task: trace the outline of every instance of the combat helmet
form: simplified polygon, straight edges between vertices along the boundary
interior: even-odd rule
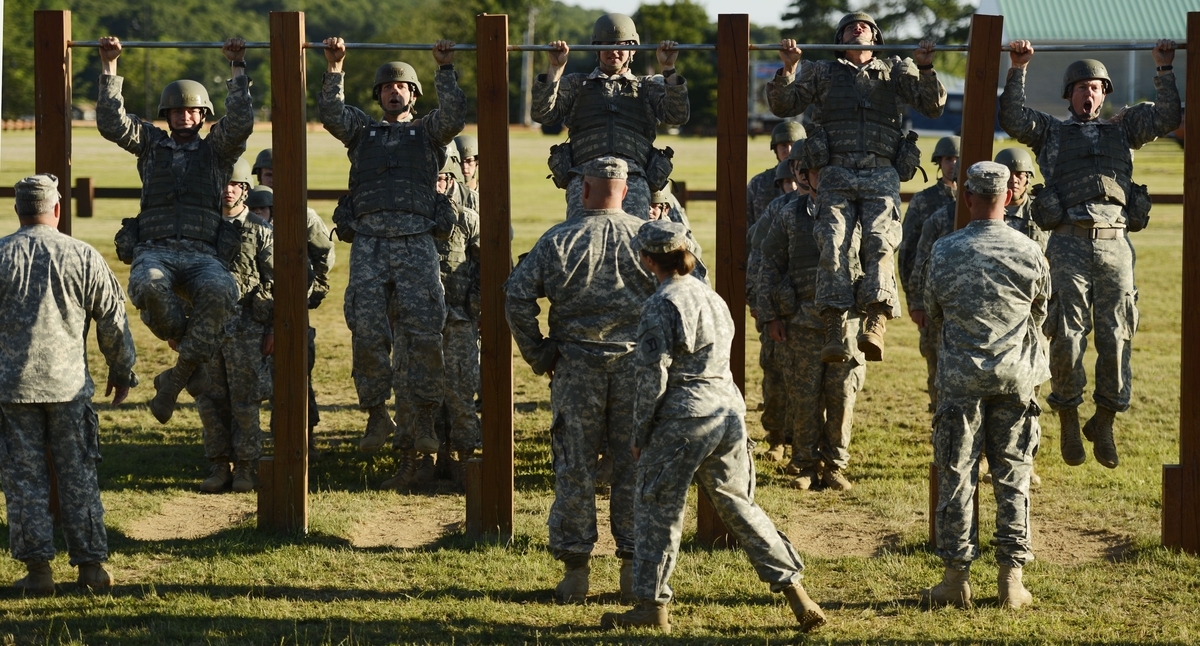
[[[777,184],[782,181],[795,178],[790,167],[790,160],[786,159],[779,162],[775,168],[774,181]]]
[[[803,144],[803,138],[793,143],[793,146],[786,161],[795,163],[796,170],[801,171],[806,171],[810,168],[809,156],[805,154],[805,147]]]
[[[211,118],[214,114],[213,104],[204,85],[196,81],[184,79],[172,82],[165,87],[161,95],[158,116],[161,120],[166,118],[169,110],[179,108],[203,108],[205,118]]]
[[[1093,59],[1083,59],[1071,63],[1066,69],[1063,80],[1063,93],[1062,98],[1069,99],[1071,89],[1074,83],[1080,81],[1097,79],[1102,81],[1104,95],[1113,92],[1113,86],[1105,65],[1100,61]]]
[[[457,148],[461,160],[465,160],[469,158],[478,156],[478,140],[474,135],[464,135],[455,136],[454,143]]]
[[[805,140],[805,132],[803,127],[800,123],[793,121],[782,121],[773,128],[771,139],[770,148],[773,152],[777,145],[785,143],[793,143]]]
[[[834,44],[842,44],[842,32],[846,26],[855,22],[864,22],[870,25],[873,31],[875,44],[884,44],[884,39],[881,31],[874,20],[869,14],[860,11],[847,14],[839,21],[835,34]]]
[[[438,173],[439,175],[449,173],[459,182],[465,181],[462,171],[461,163],[457,147],[452,143],[445,148],[445,160]]]
[[[636,44],[640,44],[640,38],[633,20],[628,15],[616,13],[609,13],[601,16],[596,20],[593,27],[592,44],[620,43],[621,42],[632,41]]]
[[[269,187],[261,185],[249,191],[245,204],[249,208],[273,208],[273,190]]]
[[[1005,166],[1013,173],[1024,172],[1032,174],[1035,172],[1032,158],[1026,150],[1022,148],[1007,148],[1000,151],[995,157],[994,162]]]
[[[670,186],[670,181],[661,189],[653,192],[649,202],[651,205],[658,204],[670,204],[672,201],[672,192]]]
[[[960,157],[961,138],[958,136],[948,136],[940,139],[936,144],[932,154],[931,161],[934,163],[939,163],[942,157]]]
[[[252,168],[252,172],[255,176],[263,168],[273,169],[273,159],[272,148],[266,148],[259,152]]]
[[[242,159],[238,159],[233,168],[229,183],[242,183],[246,185],[248,189],[254,185],[254,180],[249,163]]]
[[[376,71],[373,88],[373,97],[377,102],[380,98],[380,89],[383,84],[394,82],[407,82],[414,87],[415,97],[420,97],[424,93],[416,71],[410,64],[399,61],[393,61],[382,65]]]

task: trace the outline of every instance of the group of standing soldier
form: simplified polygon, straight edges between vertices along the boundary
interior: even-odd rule
[[[884,41],[871,16],[853,12],[840,21],[833,42],[850,46],[833,61],[804,62],[794,40],[781,42],[782,67],[767,88],[772,111],[787,118],[816,106],[810,127],[782,123],[769,142],[779,164],[752,179],[748,192],[748,302],[762,334],[764,416],[772,460],[783,461],[790,441],[792,487],[845,489],[854,402],[869,362],[883,360],[885,323],[899,312],[893,253],[928,367],[935,461],[939,468],[938,551],[946,566],[942,583],[921,592],[927,604],[970,604],[969,566],[979,553],[976,521],[969,511],[982,453],[989,457],[996,496],[1000,603],[1017,608],[1033,600],[1022,581],[1022,566],[1033,558],[1029,537],[1029,487],[1040,436],[1036,389],[1050,376],[1049,405],[1060,413],[1062,457],[1073,466],[1085,461],[1077,410],[1085,383],[1082,354],[1095,320],[1097,344],[1097,413],[1082,429],[1100,464],[1117,467],[1112,418],[1130,405],[1129,347],[1138,322],[1128,235],[1148,223],[1149,195],[1131,180],[1132,150],[1176,128],[1180,115],[1169,40],[1156,45],[1158,101],[1099,117],[1111,81],[1100,63],[1085,60],[1068,67],[1063,92],[1074,116],[1063,121],[1024,107],[1024,75],[1033,47],[1016,41],[1000,111],[1001,126],[1034,151],[1048,185],[1032,198],[1033,160],[1020,148],[967,168],[963,197],[972,223],[954,233],[959,140],[945,137],[933,149],[938,183],[915,196],[901,225],[899,187],[921,164],[915,136],[902,133],[902,105],[937,117],[947,96],[932,66],[934,43],[924,40],[911,58],[879,58],[866,48]],[[555,184],[566,191],[565,219],[542,236],[505,283],[507,319],[521,353],[536,374],[551,377],[551,443],[555,496],[548,518],[550,550],[565,566],[555,594],[561,603],[586,600],[597,533],[595,490],[602,455],[611,465],[610,520],[620,559],[620,596],[636,608],[603,616],[602,625],[670,628],[667,611],[689,484],[696,480],[748,554],[761,580],[785,595],[803,631],[823,625],[825,616],[800,585],[803,562],[754,501],[755,477],[743,402],[729,367],[734,315],[707,285],[699,248],[668,185],[672,150],[654,148],[657,127],[687,123],[690,107],[674,41],[662,41],[655,52],[660,74],[638,77],[629,70],[640,37],[628,16],[608,13],[595,22],[592,43],[605,46],[592,73],[563,75],[570,48],[553,42],[548,71],[533,82],[535,121],[566,123],[571,140],[552,148],[549,163]],[[396,61],[378,68],[373,89],[383,120],[344,103],[343,40],[324,41],[328,67],[317,102],[324,128],[345,145],[351,164],[348,193],[334,213],[335,232],[352,246],[344,313],[352,335],[353,380],[368,423],[358,449],[372,453],[392,439],[399,470],[383,487],[400,488],[432,478],[436,465],[461,480],[463,462],[479,448],[479,222],[474,140],[460,137],[467,111],[448,40],[433,45],[439,108],[419,117],[414,106],[424,90],[413,67]],[[164,90],[159,112],[170,131],[125,114],[116,64],[121,43],[104,38],[97,123],[102,134],[136,156],[144,190],[139,216],[125,220],[116,240],[120,259],[130,264],[129,295],[149,329],[179,354],[174,365],[155,378],[151,412],[165,424],[185,387],[195,396],[213,469],[203,491],[250,491],[262,445],[258,407],[270,393],[273,267],[271,150],[260,153],[253,167],[240,159],[254,122],[242,40],[230,39],[222,50],[232,65],[225,115],[201,138],[199,129],[214,112],[203,85],[179,80]],[[32,317],[48,302],[65,302],[62,326],[10,326],[3,348],[28,354],[5,362],[3,473],[15,556],[30,570],[16,585],[29,592],[53,592],[49,516],[32,512],[48,495],[47,447],[58,472],[68,549],[84,586],[111,587],[95,470],[98,448],[82,339],[94,319],[117,404],[136,383],[133,348],[117,280],[94,249],[57,233],[57,179],[36,175],[17,184],[18,233],[0,240],[0,269],[30,273],[35,291],[0,290],[0,313]],[[308,208],[310,309],[328,294],[334,246],[321,218]],[[310,329],[310,451],[317,406],[311,384],[314,330]],[[550,302],[548,335],[537,322],[542,298]],[[33,442],[47,424],[65,429]]]

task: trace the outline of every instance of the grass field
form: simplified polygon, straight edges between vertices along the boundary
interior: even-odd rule
[[[90,596],[63,585],[54,598],[25,599],[0,591],[0,644],[118,643],[122,644],[615,643],[1047,643],[1056,642],[1200,644],[1200,560],[1159,548],[1161,465],[1178,459],[1179,337],[1182,214],[1178,205],[1155,208],[1150,229],[1135,235],[1142,318],[1134,349],[1134,397],[1131,411],[1117,418],[1121,468],[1065,467],[1057,451],[1058,422],[1046,415],[1037,469],[1044,481],[1032,500],[1036,561],[1027,568],[1026,581],[1037,603],[1017,614],[996,607],[991,493],[980,496],[984,555],[972,572],[978,605],[971,611],[921,610],[915,591],[938,580],[941,563],[926,546],[926,469],[931,456],[923,360],[918,356],[916,328],[904,320],[890,325],[887,362],[871,365],[858,407],[849,473],[857,487],[846,494],[793,491],[776,467],[760,461],[758,500],[805,557],[808,591],[829,613],[829,627],[814,636],[799,635],[784,600],[757,581],[744,554],[696,547],[692,517],[675,577],[674,632],[668,637],[638,633],[605,633],[597,628],[600,614],[617,608],[617,559],[605,528],[593,562],[592,597],[586,606],[556,606],[551,593],[561,571],[547,551],[545,519],[553,495],[548,443],[549,409],[547,385],[516,358],[516,532],[506,544],[474,544],[462,535],[463,499],[443,487],[403,494],[372,489],[395,469],[389,452],[363,458],[353,449],[366,417],[358,410],[350,377],[349,338],[341,310],[350,247],[339,242],[333,292],[311,319],[319,334],[315,381],[323,420],[318,430],[324,456],[311,467],[311,531],[302,538],[256,532],[253,495],[201,496],[193,492],[207,472],[197,416],[189,398],[169,425],[156,424],[145,405],[154,392],[148,381],[173,358],[130,310],[143,383],[120,409],[98,401],[104,458],[100,472],[116,588],[112,595]],[[549,137],[512,131],[514,254],[527,250],[543,230],[564,216],[562,196],[544,177]],[[89,130],[74,131],[74,174],[96,178],[98,186],[136,186],[134,159]],[[1137,153],[1137,178],[1156,192],[1182,192],[1182,155],[1176,144],[1161,141]],[[116,261],[111,241],[120,219],[137,212],[132,201],[99,201],[97,218],[75,221],[75,234],[100,248],[124,282],[129,268]],[[676,151],[677,177],[696,189],[715,187],[715,139],[667,138]],[[315,188],[344,187],[348,164],[340,145],[323,131],[309,134],[309,185]],[[0,183],[10,185],[33,170],[34,132],[3,132]],[[707,251],[715,248],[714,204],[696,203],[688,210],[698,239]],[[760,400],[757,340],[748,341],[748,402],[752,410]],[[772,162],[765,138],[751,141],[751,173]],[[21,577],[21,563],[0,557],[0,583]],[[60,582],[75,578],[62,553],[53,566]],[[269,132],[252,137],[247,158],[270,143]],[[7,549],[8,525],[0,521],[0,545]],[[100,376],[103,363],[93,346],[93,371]],[[749,414],[753,435],[762,436],[756,413]],[[328,220],[332,203],[312,204]],[[10,215],[2,234],[18,226]]]

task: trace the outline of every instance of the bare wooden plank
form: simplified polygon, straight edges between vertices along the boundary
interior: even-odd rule
[[[1182,270],[1182,291],[1180,409],[1180,450],[1181,484],[1180,547],[1189,553],[1200,554],[1200,402],[1193,396],[1200,387],[1200,344],[1196,341],[1200,332],[1200,267],[1194,262],[1184,262]],[[1195,108],[1200,105],[1200,47],[1187,50],[1186,58],[1189,68],[1185,83],[1185,98],[1193,102],[1193,110],[1186,111],[1184,181],[1184,213],[1183,258],[1195,258],[1200,251],[1200,110]],[[1189,12],[1188,17],[1188,37],[1200,38],[1200,12]]]
[[[273,513],[266,518],[260,517],[260,525],[273,524],[275,529],[292,532],[306,532],[308,525],[307,379],[308,325],[307,294],[307,190],[305,29],[303,12],[271,12],[272,136],[275,164],[274,201],[275,310],[274,443],[274,489],[267,492]]]
[[[1183,471],[1181,465],[1163,465],[1162,478],[1162,499],[1161,520],[1162,546],[1178,549],[1182,547],[1182,543]]]
[[[511,217],[509,150],[508,57],[508,16],[480,14],[476,23],[480,179],[481,253],[481,351],[483,464],[482,509],[483,531],[512,535],[514,507],[513,389],[512,339],[504,314],[504,283],[509,275],[511,254],[509,234]]]
[[[87,177],[81,177],[76,180],[73,193],[77,203],[76,202],[75,216],[82,218],[91,218],[94,214],[95,190],[95,183],[93,178]]]
[[[978,161],[991,160],[992,156],[996,107],[996,90],[999,78],[1003,17],[975,14],[972,19],[969,41],[968,66],[965,82],[959,178],[958,177],[959,195],[956,217],[956,228],[964,227],[970,218],[962,193],[968,167]]]
[[[72,117],[71,91],[72,87],[70,42],[72,33],[70,11],[38,10],[34,12],[35,116],[36,126],[35,172],[55,174],[59,180],[59,191],[62,196],[59,230],[68,235],[72,233],[71,140]]]

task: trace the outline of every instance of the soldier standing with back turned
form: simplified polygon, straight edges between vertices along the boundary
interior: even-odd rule
[[[1069,65],[1064,75],[1063,98],[1068,100],[1072,116],[1065,120],[1025,107],[1025,73],[1034,51],[1028,40],[1010,43],[1011,66],[1000,101],[999,122],[1007,133],[1034,150],[1046,184],[1034,203],[1031,215],[1041,228],[1054,231],[1045,250],[1053,273],[1053,294],[1044,331],[1050,339],[1051,392],[1046,402],[1058,413],[1061,424],[1060,447],[1065,463],[1076,467],[1087,459],[1081,439],[1078,410],[1087,380],[1083,359],[1088,334],[1095,328],[1096,365],[1095,414],[1082,429],[1098,462],[1111,469],[1119,466],[1112,425],[1116,414],[1129,408],[1131,389],[1131,342],[1138,326],[1137,293],[1134,278],[1134,250],[1126,232],[1142,230],[1149,222],[1150,199],[1145,186],[1132,183],[1132,150],[1176,129],[1181,121],[1181,104],[1172,68],[1176,45],[1172,40],[1159,40],[1152,53],[1158,68],[1156,101],[1125,108],[1109,119],[1099,117],[1106,95],[1114,89],[1105,68],[1098,60],[1081,60]]]
[[[940,116],[947,96],[932,67],[934,43],[922,40],[912,59],[876,58],[870,50],[845,50],[836,61],[815,61],[803,67],[799,79],[795,77],[802,53],[793,39],[781,42],[780,57],[785,65],[768,85],[768,98],[773,114],[786,117],[800,114],[811,104],[817,104],[816,127],[808,136],[812,166],[820,171],[821,190],[817,197],[818,221],[814,232],[821,252],[816,299],[827,334],[821,358],[828,362],[846,361],[850,355],[842,340],[845,316],[857,304],[868,315],[857,345],[869,361],[883,359],[885,321],[893,316],[897,298],[892,256],[901,234],[899,185],[919,167],[919,148],[901,133],[903,103],[931,118]],[[869,15],[858,12],[844,16],[837,27],[834,43],[860,45],[883,44],[882,34]],[[852,285],[848,253],[856,223],[862,227],[861,265],[864,275],[860,287]]]

